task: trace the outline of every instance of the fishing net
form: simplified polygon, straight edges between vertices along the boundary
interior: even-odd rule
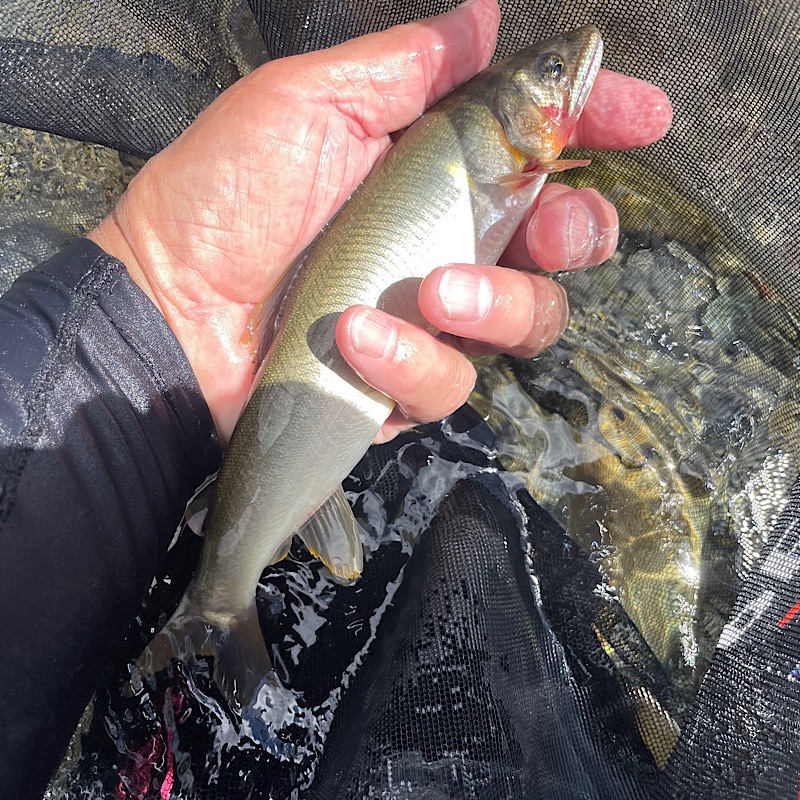
[[[471,404],[449,419],[371,449],[345,485],[358,516],[366,551],[365,574],[354,586],[338,587],[300,545],[264,575],[257,596],[262,628],[281,679],[241,721],[231,716],[207,671],[174,668],[146,691],[129,697],[127,665],[179,600],[201,546],[189,531],[178,539],[118,659],[117,671],[98,692],[48,793],[51,798],[686,798],[796,798],[800,776],[800,494],[794,488],[800,456],[799,356],[800,116],[800,4],[727,0],[552,3],[506,1],[496,57],[558,31],[593,22],[604,33],[605,66],[652,81],[668,91],[676,120],[665,140],[635,153],[592,154],[592,166],[565,179],[599,188],[620,210],[621,235],[616,254],[600,268],[559,278],[569,294],[573,318],[561,342],[533,360],[486,359]],[[451,2],[359,0],[313,2],[124,0],[101,4],[11,0],[0,17],[0,280],[4,285],[101,220],[142,162],[173,139],[220,91],[265,59],[303,52],[446,9]]]

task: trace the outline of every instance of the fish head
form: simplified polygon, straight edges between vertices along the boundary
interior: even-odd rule
[[[528,46],[496,66],[497,81],[494,99],[495,111],[512,146],[526,157],[532,164],[553,162],[564,147],[584,107],[600,65],[602,54],[602,40],[599,30],[593,26],[584,26],[571,32]]]

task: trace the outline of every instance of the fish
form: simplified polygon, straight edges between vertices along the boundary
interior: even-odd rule
[[[568,536],[587,552],[604,578],[598,590],[617,598],[686,703],[694,701],[742,584],[789,496],[800,464],[796,367],[791,361],[800,346],[795,299],[744,251],[737,249],[715,219],[626,156],[617,153],[612,160],[600,155],[592,163],[593,183],[616,203],[622,232],[617,250],[603,266],[558,276],[570,297],[571,319],[560,341],[536,357],[522,360],[502,356],[478,365],[478,384],[469,401],[495,431],[499,463],[522,477],[533,499],[564,526]],[[661,754],[673,721],[665,720],[665,729],[650,740]]]
[[[286,556],[295,533],[340,581],[354,580],[364,566],[359,530],[341,483],[366,452],[392,409],[393,401],[364,382],[346,362],[333,340],[337,317],[349,307],[361,303],[424,325],[415,298],[420,281],[436,267],[449,263],[496,263],[550,174],[589,162],[558,159],[589,96],[602,56],[602,36],[592,25],[528,46],[478,74],[427,110],[395,143],[287,274],[285,299],[279,304],[267,300],[256,309],[245,339],[262,365],[250,398],[235,429],[216,482],[213,502],[203,525],[204,540],[199,566],[174,614],[137,660],[136,673],[146,678],[167,667],[172,658],[214,657],[213,680],[233,708],[252,706],[262,685],[278,684],[258,621],[255,599],[257,584],[265,568]]]

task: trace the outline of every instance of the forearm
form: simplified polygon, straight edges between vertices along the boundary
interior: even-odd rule
[[[0,614],[3,618],[0,675],[0,795],[19,798],[39,796],[65,748],[72,730],[148,587],[192,490],[218,466],[220,453],[211,418],[188,363],[163,318],[117,263],[94,245],[83,240],[19,281],[0,301],[0,544]]]

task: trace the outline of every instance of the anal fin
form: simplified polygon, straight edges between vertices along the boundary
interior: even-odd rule
[[[349,583],[359,576],[363,568],[363,548],[357,524],[343,490],[340,485],[334,493],[297,532],[311,553],[326,565],[336,580]]]
[[[282,560],[289,554],[292,544],[293,536],[289,536],[283,543],[276,553],[274,557],[269,563],[274,564]]]

